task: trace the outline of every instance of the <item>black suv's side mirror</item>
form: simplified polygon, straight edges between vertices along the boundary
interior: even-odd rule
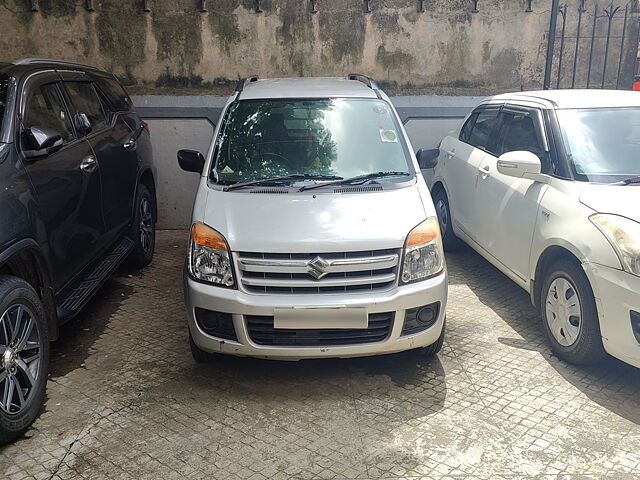
[[[416,152],[416,156],[420,169],[429,169],[433,168],[437,165],[440,152],[438,148],[433,149],[421,149]]]
[[[90,120],[86,114],[82,112],[78,112],[73,116],[74,124],[76,129],[80,135],[87,135],[92,131],[93,127]]]
[[[59,133],[51,129],[43,127],[34,127],[27,128],[23,133],[24,143],[23,154],[28,158],[33,158],[50,154],[58,150],[63,144],[63,138]]]
[[[200,152],[192,150],[182,149],[177,152],[177,157],[180,167],[184,170],[188,172],[202,173],[204,168],[205,160],[203,156]]]

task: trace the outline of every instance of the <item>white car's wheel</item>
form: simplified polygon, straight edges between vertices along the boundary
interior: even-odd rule
[[[457,237],[453,231],[452,224],[452,218],[450,210],[448,198],[444,188],[438,188],[433,194],[433,200],[435,207],[439,225],[443,239],[444,248],[448,251],[454,251],[460,248],[462,244],[461,240]]]
[[[561,260],[552,266],[545,277],[541,291],[540,301],[542,320],[554,352],[565,361],[576,364],[586,364],[595,363],[603,359],[606,355],[602,343],[598,315],[593,293],[587,277],[580,265],[575,262],[567,260]]]

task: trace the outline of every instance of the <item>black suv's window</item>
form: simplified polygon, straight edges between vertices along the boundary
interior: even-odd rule
[[[24,116],[23,123],[26,128],[37,127],[50,129],[60,134],[66,143],[70,141],[74,136],[71,121],[60,92],[55,84],[47,84],[39,87],[29,95]]]
[[[535,118],[525,112],[503,111],[501,115],[502,118],[500,130],[497,136],[495,150],[495,155],[499,156],[505,153],[516,151],[527,151],[536,154],[541,160],[543,173],[552,173],[548,152],[545,152],[536,124]]]
[[[461,140],[477,148],[489,151],[491,134],[497,122],[499,110],[497,109],[484,109],[479,111],[470,118],[471,121],[475,115],[476,116],[472,126],[470,126],[468,132],[465,132],[466,136],[466,141],[461,138]]]
[[[132,103],[130,98],[120,84],[116,80],[102,77],[98,77],[95,81],[101,91],[106,98],[114,112],[124,112],[132,110]]]
[[[107,117],[105,113],[101,102],[92,84],[83,82],[65,82],[65,85],[75,109],[79,112],[85,113],[90,120],[93,130],[98,130],[107,125]]]

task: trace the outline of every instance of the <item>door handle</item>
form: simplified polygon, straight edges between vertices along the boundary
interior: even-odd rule
[[[489,176],[490,172],[490,166],[488,165],[483,166],[485,167],[478,168],[479,171],[483,179],[487,178]]]
[[[126,150],[135,151],[137,147],[137,143],[134,139],[130,139],[124,143],[123,146]]]
[[[96,168],[97,164],[95,157],[91,155],[89,155],[82,160],[80,164],[80,169],[85,172],[91,172]]]
[[[449,157],[451,157],[455,156],[455,150],[450,150],[445,152]]]

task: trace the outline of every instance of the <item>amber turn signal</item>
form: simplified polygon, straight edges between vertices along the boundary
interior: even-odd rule
[[[191,239],[196,243],[203,246],[220,250],[227,250],[226,242],[223,236],[215,230],[202,223],[197,222],[192,225],[191,232]]]
[[[427,219],[413,229],[409,234],[406,241],[406,246],[412,246],[426,243],[431,241],[440,236],[440,231],[437,219],[432,217]]]

